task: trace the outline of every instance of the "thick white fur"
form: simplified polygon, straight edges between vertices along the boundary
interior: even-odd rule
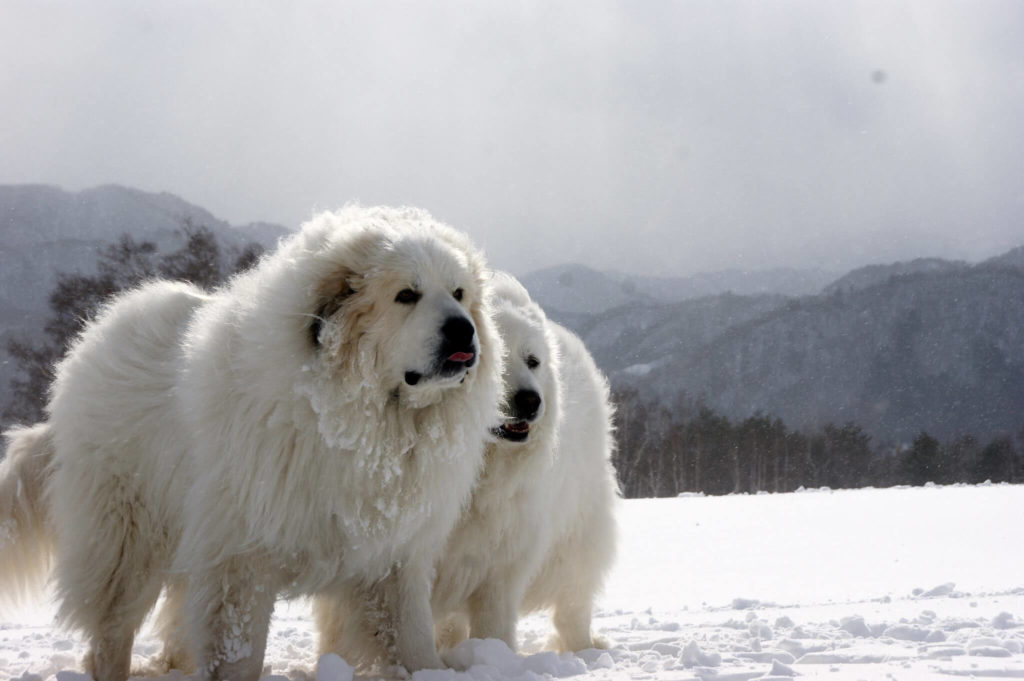
[[[541,412],[524,444],[500,440],[487,446],[485,466],[469,507],[452,534],[438,562],[432,601],[440,646],[450,646],[467,636],[501,639],[515,650],[517,617],[521,612],[551,608],[557,633],[556,648],[577,651],[596,645],[590,628],[593,603],[615,555],[618,488],[612,463],[612,411],[607,384],[580,339],[547,318],[515,278],[498,273],[494,285],[496,319],[508,351],[504,379],[507,397],[522,388],[537,390],[543,398]],[[321,637],[321,651],[353,656],[353,642],[343,636],[345,604],[321,600],[315,605]],[[533,371],[526,364],[531,354],[541,361]]]
[[[464,236],[414,209],[353,208],[318,216],[248,271],[210,295],[184,283],[154,282],[114,299],[85,330],[58,369],[49,407],[54,466],[48,489],[49,515],[56,532],[56,581],[62,619],[86,633],[92,646],[86,667],[98,681],[123,681],[128,675],[132,636],[166,584],[167,604],[160,617],[168,666],[196,669],[200,677],[252,681],[260,676],[270,614],[277,595],[359,593],[356,617],[371,618],[392,660],[412,670],[441,666],[434,645],[429,599],[431,569],[468,496],[482,461],[484,437],[499,406],[502,350],[488,307],[483,259]],[[453,315],[466,315],[475,324],[478,361],[465,375],[431,374],[443,320]],[[414,306],[395,302],[396,293],[409,287],[423,294]],[[424,375],[414,387],[402,381],[410,369]]]
[[[7,603],[18,602],[39,594],[49,573],[53,544],[53,535],[44,498],[44,490],[49,468],[52,462],[52,447],[49,431],[45,423],[29,428],[14,428],[5,433],[7,444],[5,459],[0,460],[0,594]]]

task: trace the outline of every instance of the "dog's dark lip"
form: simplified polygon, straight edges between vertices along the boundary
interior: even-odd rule
[[[513,442],[522,442],[528,439],[531,427],[528,421],[522,420],[510,420],[491,430],[499,438]]]
[[[460,383],[464,380],[469,370],[475,363],[475,357],[465,362],[447,361],[442,362],[440,369],[433,373],[425,375],[419,372],[410,370],[404,373],[404,383],[410,386],[415,386],[421,383],[425,379],[449,379],[461,375]]]

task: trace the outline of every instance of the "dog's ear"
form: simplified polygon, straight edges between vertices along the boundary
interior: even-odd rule
[[[344,302],[354,291],[351,282],[355,273],[343,267],[323,281],[320,286],[317,298],[319,302],[309,328],[310,338],[314,346],[321,347],[320,337],[325,321],[340,310]]]

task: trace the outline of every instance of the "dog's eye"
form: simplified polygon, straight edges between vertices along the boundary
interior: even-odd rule
[[[540,366],[540,361],[535,355],[531,355],[527,357],[526,362],[528,369],[533,370]]]
[[[461,301],[463,298],[463,293],[464,293],[462,288],[456,288],[452,294],[456,301]]]
[[[419,301],[422,296],[422,294],[412,289],[402,289],[396,296],[395,302],[408,305],[412,305]]]

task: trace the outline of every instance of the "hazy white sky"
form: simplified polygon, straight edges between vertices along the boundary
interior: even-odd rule
[[[602,0],[419,2],[143,2],[4,0],[0,10],[0,183],[44,182],[77,189],[110,182],[175,193],[234,223],[266,219],[294,227],[316,210],[349,202],[417,204],[472,234],[495,264],[519,272],[569,260],[635,272],[677,274],[736,267],[813,266],[833,269],[925,255],[979,259],[1024,243],[1024,1],[904,2]]]

